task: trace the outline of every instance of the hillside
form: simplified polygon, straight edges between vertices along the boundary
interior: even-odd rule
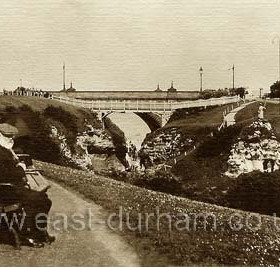
[[[279,264],[280,236],[273,218],[212,205],[181,198],[140,188],[117,181],[83,172],[40,162],[36,162],[36,166],[43,169],[47,177],[82,194],[108,210],[108,212],[123,215],[118,219],[114,215],[114,231],[121,232],[138,251],[144,262],[143,266],[149,266],[150,250],[159,253],[158,259],[159,263],[162,257],[168,257],[170,263],[184,265],[194,264],[233,265],[259,265],[274,266]],[[145,220],[147,214],[151,214],[148,220],[148,229]],[[129,224],[125,221],[129,213]],[[158,266],[165,266],[161,262]]]
[[[167,163],[169,165],[174,165],[173,159],[182,156],[180,155],[190,151],[196,146],[203,142],[211,133],[216,131],[223,121],[223,112],[227,109],[231,109],[238,106],[235,104],[228,104],[228,105],[208,107],[204,108],[204,107],[184,109],[174,111],[167,124],[163,127],[147,135],[142,145],[142,154],[149,156],[153,164]]]
[[[148,136],[145,142],[145,149],[149,156],[153,162],[152,166],[146,174],[137,179],[131,179],[132,183],[146,188],[209,203],[230,207],[234,207],[250,211],[255,211],[267,214],[273,214],[273,211],[278,213],[278,201],[272,195],[271,187],[275,195],[280,194],[277,178],[279,171],[274,174],[264,174],[256,170],[254,172],[246,173],[237,178],[229,178],[226,174],[229,169],[229,160],[231,156],[232,150],[239,140],[244,140],[248,154],[253,147],[247,140],[254,127],[249,127],[257,118],[259,102],[256,102],[248,105],[236,115],[237,124],[221,131],[213,130],[212,134],[198,134],[194,136],[187,134],[192,129],[203,129],[209,117],[209,126],[218,118],[219,108],[215,108],[208,113],[200,112],[193,114],[177,113],[175,121],[171,122],[167,126]],[[279,122],[280,120],[279,105],[270,103],[266,103],[266,109],[265,116],[271,124],[272,130],[270,135],[274,132],[277,139],[279,140],[280,126]],[[268,139],[263,128],[263,133],[262,140]],[[264,199],[270,199],[270,208]],[[259,208],[255,205],[252,203],[259,203]],[[175,126],[178,123],[178,127],[168,127],[171,125]],[[246,200],[249,195],[252,201]],[[185,121],[182,125],[180,129],[180,122]],[[258,123],[254,123],[255,126],[259,127]],[[167,169],[166,165],[173,166]],[[203,122],[201,128],[199,122]],[[176,160],[172,160],[175,156]],[[274,168],[278,169],[278,165]],[[165,166],[160,163],[166,164]]]
[[[85,169],[93,169],[97,171],[107,170],[114,167],[123,168],[116,157],[116,149],[114,143],[114,135],[110,133],[110,126],[107,131],[102,129],[102,125],[96,114],[87,109],[80,108],[58,102],[58,101],[35,97],[3,96],[0,99],[0,122],[7,122],[17,127],[19,131],[19,135],[15,138],[15,150],[19,153],[27,153],[36,159],[61,165]]]

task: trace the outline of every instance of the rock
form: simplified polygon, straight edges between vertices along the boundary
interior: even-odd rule
[[[115,148],[111,138],[108,134],[103,131],[98,129],[94,129],[92,125],[87,125],[87,130],[84,132],[77,135],[76,142],[74,145],[74,151],[72,151],[67,143],[67,140],[63,133],[59,132],[59,131],[55,126],[51,126],[51,137],[55,140],[59,147],[62,155],[71,165],[73,164],[78,167],[84,170],[89,170],[94,169],[95,165],[99,169],[108,169],[108,165],[105,165],[111,163],[110,168],[113,168],[114,163],[116,163],[116,167],[118,170],[122,168],[119,166],[120,162],[114,158],[110,159],[109,155],[110,156],[115,153]],[[105,167],[98,167],[98,164],[93,164],[94,154],[98,154],[104,163]]]
[[[105,174],[111,171],[124,171],[125,169],[125,168],[115,155],[110,155],[110,156],[103,154],[99,154],[101,155],[92,155],[90,156],[92,164],[93,169],[97,172],[101,174]]]
[[[259,119],[246,128],[245,128],[241,134],[241,138],[232,147],[228,161],[228,171],[224,174],[234,178],[238,176],[243,173],[247,173],[258,170],[259,171],[269,171],[264,169],[264,161],[274,162],[274,168],[270,167],[270,171],[273,171],[279,169],[280,161],[280,155],[278,151],[280,148],[280,143],[277,141],[272,129],[271,124],[267,121]]]
[[[148,139],[144,141],[141,149],[144,155],[148,155],[153,165],[166,162],[177,157],[182,154],[193,149],[194,141],[190,138],[186,138],[181,134],[177,128],[167,128],[169,129],[164,129],[164,133],[160,132],[155,136],[153,136],[152,140]]]

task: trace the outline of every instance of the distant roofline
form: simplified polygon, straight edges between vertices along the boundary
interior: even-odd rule
[[[90,90],[84,91],[77,90],[74,92],[70,92],[73,93],[114,93],[118,92],[118,93],[122,92],[139,93],[147,92],[152,93],[168,93],[168,91],[163,91],[165,90],[159,91],[153,90],[155,91],[143,90],[134,91],[126,90],[116,90],[112,91],[102,90],[98,91],[94,90]],[[182,90],[176,90],[177,93],[182,93],[194,92],[198,93],[201,91],[197,90],[188,91]],[[50,93],[54,92],[59,93],[66,93],[66,91],[58,90],[57,91],[53,90],[45,90]]]

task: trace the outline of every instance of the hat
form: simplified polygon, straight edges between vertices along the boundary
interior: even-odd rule
[[[15,127],[9,124],[5,123],[1,123],[0,126],[0,132],[2,135],[9,136],[13,136],[18,134],[18,129]]]

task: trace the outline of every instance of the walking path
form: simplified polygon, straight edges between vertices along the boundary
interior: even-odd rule
[[[101,207],[91,202],[85,201],[73,193],[52,182],[52,187],[49,191],[49,195],[53,202],[50,216],[51,220],[51,224],[57,231],[51,231],[58,239],[51,245],[46,245],[44,248],[36,249],[23,246],[21,251],[15,251],[13,247],[6,245],[0,245],[0,266],[27,267],[75,267],[79,266],[83,267],[122,266],[140,266],[140,261],[135,251],[118,235],[109,230],[105,222],[106,214]],[[92,216],[91,229],[88,228],[77,230],[82,225],[76,221],[80,220],[78,215],[86,215],[89,209]],[[64,219],[67,218],[68,227],[65,228]],[[72,217],[76,214],[76,218]],[[85,219],[84,223],[88,223]]]
[[[234,109],[225,116],[224,121],[226,127],[228,127],[234,125],[236,123],[235,118],[235,117],[237,113],[248,105],[254,103],[252,102],[247,102],[249,103],[245,103],[238,107]]]

